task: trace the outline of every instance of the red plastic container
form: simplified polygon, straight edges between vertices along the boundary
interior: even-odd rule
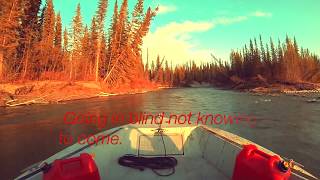
[[[245,145],[242,151],[237,155],[235,167],[233,173],[233,180],[286,180],[290,178],[291,172],[289,168],[286,172],[281,171],[279,167],[280,160],[279,156],[272,156],[260,150],[254,145]]]
[[[52,166],[49,170],[48,172],[44,173],[43,179],[46,180],[100,180],[100,177],[99,172],[96,165],[94,161],[90,155],[86,153],[84,153],[79,156],[80,157],[76,157],[68,159],[59,160],[55,160]]]

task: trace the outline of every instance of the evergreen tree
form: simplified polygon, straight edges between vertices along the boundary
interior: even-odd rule
[[[69,37],[67,28],[65,28],[63,34],[63,49],[64,53],[68,52],[69,39],[68,35]]]
[[[270,43],[271,51],[271,55],[272,59],[271,57],[273,64],[275,64],[277,63],[277,55],[276,50],[272,39],[270,36]]]
[[[130,39],[130,43],[132,43],[133,39],[137,34],[140,27],[144,20],[143,4],[143,0],[138,0],[134,8],[132,15],[131,30]]]
[[[23,7],[24,7],[23,11],[23,15],[21,17],[21,29],[19,30],[20,34],[20,39],[17,56],[21,59],[22,63],[22,79],[26,78],[27,74],[31,75],[32,77],[32,73],[28,73],[31,69],[35,68],[33,66],[34,63],[30,62],[30,59],[32,62],[35,58],[36,60],[37,50],[37,46],[39,42],[39,37],[40,29],[41,25],[39,23],[39,19],[38,15],[40,8],[41,1],[39,0],[36,0],[32,1],[22,1]]]
[[[155,65],[153,60],[151,63],[151,67],[150,80],[153,80],[155,77]]]
[[[145,18],[143,22],[140,26],[138,30],[135,34],[132,45],[135,53],[138,54],[140,53],[142,44],[142,40],[145,35],[146,37],[146,35],[149,30],[152,18],[156,15],[151,11],[151,7],[150,9],[149,7],[145,16]]]
[[[44,18],[42,34],[42,38],[43,42],[47,49],[45,50],[50,50],[49,48],[53,49],[52,48],[54,44],[54,38],[55,30],[54,32],[55,24],[55,14],[52,0],[47,0],[47,2],[44,14]]]
[[[279,62],[278,62],[276,50],[272,39],[270,36],[270,43],[271,53],[272,69],[272,76],[275,80],[275,77],[276,79],[275,74],[277,74],[279,70],[277,69],[279,69],[278,66]]]
[[[119,25],[117,30],[119,34],[120,38],[119,39],[119,44],[118,49],[119,47],[122,51],[127,44],[128,40],[129,33],[128,35],[128,0],[123,0],[123,2],[120,9],[118,21]]]
[[[76,78],[77,76],[77,69],[76,69],[79,64],[79,60],[81,56],[81,42],[83,35],[83,26],[81,13],[81,9],[80,4],[77,5],[76,14],[74,18],[73,17],[72,27],[70,35],[71,36],[70,39],[71,40],[70,45],[71,49],[70,64],[70,79]]]
[[[261,35],[259,36],[260,42],[261,56],[262,62],[266,63],[267,62],[266,53],[264,48],[262,39]]]
[[[88,70],[92,67],[89,67],[90,55],[88,52],[90,52],[91,49],[90,44],[90,34],[88,29],[87,26],[84,29],[83,37],[81,41],[81,67],[80,71],[83,72],[82,77],[83,75],[83,79],[85,79],[87,78],[90,71]]]
[[[40,56],[38,57],[40,66],[38,74],[45,71],[50,71],[54,65],[56,59],[54,59],[54,48],[53,50],[54,45],[55,31],[55,14],[52,0],[47,0],[45,9],[43,22],[40,49]]]
[[[99,73],[101,57],[101,50],[103,45],[102,44],[104,32],[104,24],[107,10],[108,2],[107,0],[100,0],[96,17],[98,34],[97,43],[96,55],[95,64],[95,80],[98,81],[99,79]]]
[[[92,18],[92,19],[90,31],[91,31],[90,36],[90,47],[91,47],[89,52],[90,56],[89,67],[89,72],[90,76],[93,75],[93,74],[95,67],[94,65],[97,58],[98,39],[98,31],[97,22],[95,17]]]
[[[283,52],[280,40],[278,40],[278,59],[277,57],[279,64],[279,72],[278,77],[280,80],[284,80],[285,78],[285,74],[287,70],[285,64],[283,57]]]
[[[21,12],[21,7],[18,0],[8,0],[6,1],[2,1],[0,13],[0,23],[1,21],[0,28],[0,81],[3,80],[6,73],[8,74],[15,70],[14,69],[16,64],[17,47],[19,42],[19,35],[20,23],[19,17],[21,16],[22,10]]]
[[[112,59],[113,59],[118,56],[117,47],[119,46],[117,46],[119,39],[117,28],[118,24],[118,5],[117,0],[115,2],[113,15],[111,24],[109,30],[109,34],[108,51],[108,55],[107,53],[108,61],[107,72],[109,72]]]
[[[57,16],[56,20],[55,33],[55,43],[56,49],[57,47],[60,52],[62,49],[62,25],[60,13],[58,13]]]

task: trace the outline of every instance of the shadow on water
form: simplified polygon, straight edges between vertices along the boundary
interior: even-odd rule
[[[219,90],[208,88],[190,88],[188,89],[172,89],[142,94],[117,96],[110,97],[76,101],[63,104],[49,105],[39,105],[11,108],[0,108],[0,145],[2,149],[0,156],[1,167],[0,174],[3,179],[8,179],[17,176],[20,170],[38,161],[43,160],[61,150],[67,146],[59,143],[59,137],[60,133],[71,135],[76,142],[78,136],[85,134],[93,134],[122,124],[113,124],[108,123],[106,127],[99,129],[97,125],[92,124],[80,125],[67,125],[63,123],[64,115],[68,112],[74,112],[78,114],[89,113],[96,115],[110,115],[116,112],[127,114],[131,112],[145,112],[156,113],[165,112],[166,115],[175,114],[187,114],[190,112],[194,113],[193,119],[195,122],[198,111],[202,114],[211,113],[231,114],[231,115],[239,113],[257,117],[257,122],[256,127],[252,128],[244,125],[228,125],[219,127],[253,141],[265,147],[286,157],[291,158],[303,164],[315,174],[319,176],[320,172],[318,166],[320,162],[319,154],[320,150],[320,123],[319,119],[320,115],[320,103],[307,103],[304,98],[300,97],[286,96],[272,97],[266,96],[255,96],[251,94]],[[209,125],[213,127],[216,125]]]

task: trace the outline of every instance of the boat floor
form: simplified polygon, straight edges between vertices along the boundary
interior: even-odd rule
[[[229,179],[218,170],[214,166],[204,159],[202,159],[191,157],[176,157],[178,164],[175,169],[175,173],[171,175],[166,177],[162,176],[159,176],[149,169],[146,169],[143,171],[138,170],[120,166],[121,165],[116,164],[111,167],[109,167],[107,171],[114,172],[114,171],[123,172],[120,174],[114,174],[106,172],[109,179],[132,179],[133,176],[135,180],[136,179],[158,179],[156,180],[164,179],[177,180],[188,179],[192,180],[197,179],[201,180],[214,179],[224,180]],[[158,172],[165,174],[171,172],[164,170]]]
[[[121,145],[99,145],[94,148],[87,151],[90,152],[95,153],[95,160],[99,168],[100,174],[102,179],[144,179],[148,180],[153,179],[191,179],[219,179],[224,180],[229,178],[216,168],[214,164],[206,160],[205,156],[212,156],[211,148],[207,149],[208,154],[203,151],[204,146],[200,147],[208,136],[204,136],[205,131],[199,129],[195,131],[196,127],[184,128],[167,128],[164,136],[163,137],[167,153],[176,158],[178,162],[177,166],[175,168],[175,173],[169,176],[164,177],[156,174],[150,169],[146,169],[143,171],[122,166],[118,164],[118,158],[126,154],[142,155],[149,155],[147,156],[158,155],[162,156],[165,154],[162,142],[160,136],[153,136],[154,128],[135,128],[123,129],[117,133],[121,138]],[[160,174],[169,174],[172,170],[161,170]],[[224,162],[220,161],[217,165],[220,166]],[[233,169],[233,166],[228,168]]]

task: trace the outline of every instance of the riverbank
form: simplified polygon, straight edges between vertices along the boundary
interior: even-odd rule
[[[145,83],[140,85],[133,88],[128,86],[128,87],[115,88],[111,89],[105,87],[103,83],[96,82],[90,81],[66,82],[62,81],[31,81],[29,82],[24,82],[10,83],[0,84],[0,106],[7,107],[35,104],[54,104],[61,103],[67,101],[100,97],[112,96],[113,95],[132,94],[143,93],[160,89],[165,88],[153,83]]]
[[[194,82],[184,84],[182,87],[189,87],[193,88],[206,87],[214,87],[219,89],[230,90],[234,90],[242,92],[247,92],[256,94],[267,95],[275,95],[286,94],[291,95],[306,96],[309,94],[313,93],[320,94],[320,84],[314,83],[309,83],[305,82],[301,83],[269,83],[264,81],[254,80],[247,81],[241,80],[242,81],[233,80],[236,82],[229,82],[225,84],[218,83],[214,83],[210,84],[211,83],[201,82],[203,83],[192,81]]]
[[[246,89],[241,89],[243,90],[251,93],[264,94],[284,94],[289,95],[304,96],[308,96],[309,94],[316,93],[320,93],[320,86],[319,84],[309,83],[297,83],[287,84],[273,83],[275,84],[270,84],[267,86],[262,86],[254,87]]]
[[[91,81],[79,81],[75,82],[55,81],[30,81],[28,82],[21,82],[0,84],[0,107],[10,107],[35,104],[55,104],[75,100],[110,96],[114,95],[133,94],[142,93],[167,88],[154,83],[143,83],[138,86],[133,87],[124,87],[111,89],[105,87],[103,83]],[[283,94],[303,96],[307,96],[311,93],[320,93],[320,84],[308,83],[268,83],[258,78],[251,81],[245,81],[233,79],[233,83],[226,85],[215,85],[213,86],[229,90],[234,90],[261,95],[276,95]],[[187,87],[213,87],[209,83],[205,83],[191,82]]]
[[[222,84],[217,84],[218,87],[222,87],[226,89],[236,90],[244,92],[247,92],[259,94],[279,94],[298,95],[302,95],[313,93],[320,93],[320,84],[318,83],[302,82],[286,82],[276,81],[270,82],[258,74],[256,77],[249,79],[244,80],[236,76],[232,76],[227,84],[228,85]]]

